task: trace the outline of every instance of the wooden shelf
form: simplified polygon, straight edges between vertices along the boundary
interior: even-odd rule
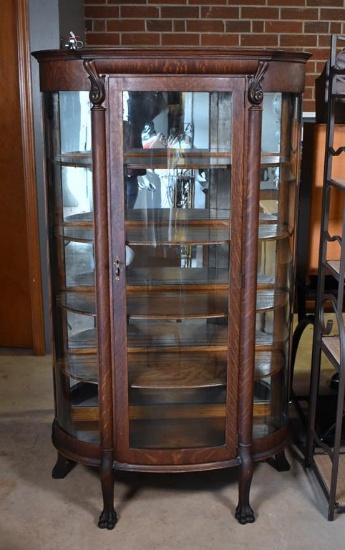
[[[261,289],[257,291],[257,296],[256,309],[257,313],[266,311],[271,310],[282,307],[287,303],[288,299],[288,291],[284,289]]]
[[[130,423],[130,447],[141,449],[170,449],[216,447],[225,445],[225,417],[215,417],[211,418],[190,418],[187,423],[184,418],[176,419],[163,419],[157,418],[141,420],[132,420]]]
[[[70,311],[78,314],[95,316],[96,312],[95,300],[95,296],[94,292],[89,292],[67,291],[60,294],[57,299],[58,304]]]
[[[128,218],[126,224],[126,240],[128,245],[170,245],[203,244],[208,245],[230,242],[230,223],[229,219],[211,217],[214,212],[202,209],[150,209],[146,210],[134,209],[128,212]],[[55,234],[69,241],[94,242],[94,235],[92,219],[92,213],[88,212],[69,216],[65,220],[65,224],[56,227]],[[276,224],[276,216],[260,216],[259,240],[275,240],[290,237],[291,233],[286,224]]]
[[[129,351],[142,351],[146,353],[148,349],[155,350],[165,349],[165,351],[175,351],[179,346],[183,352],[194,351],[222,351],[227,350],[228,344],[228,329],[226,324],[220,324],[216,322],[208,322],[203,319],[192,319],[185,322],[180,322],[165,320],[130,320],[127,330]]]
[[[197,244],[208,245],[230,243],[230,231],[228,222],[218,222],[217,226],[205,226],[204,224],[196,225],[182,225],[182,224],[171,226],[167,225],[163,226],[158,225],[154,226],[135,226],[133,227],[127,226],[126,233],[126,244],[130,246],[147,245],[151,246],[164,245],[170,246],[179,245]]]
[[[196,404],[187,405],[186,404],[163,404],[149,406],[131,405],[129,407],[129,417],[130,421],[135,420],[142,420],[159,418],[162,420],[185,419],[200,419],[225,418],[225,404]]]
[[[228,317],[228,290],[227,285],[207,288],[196,285],[191,288],[172,290],[162,290],[158,287],[146,287],[142,290],[128,288],[127,295],[127,314],[130,319],[178,319],[222,317]],[[57,297],[59,305],[75,313],[94,316],[96,314],[95,297],[94,292],[82,291],[64,291]],[[283,289],[263,289],[257,291],[257,312],[263,312],[284,306],[288,298],[288,292]]]
[[[95,275],[94,271],[90,272],[86,272],[81,274],[76,274],[71,276],[71,280],[68,285],[68,289],[78,291],[86,290],[90,292],[94,289],[95,279]]]
[[[192,351],[218,351],[227,350],[228,344],[228,330],[227,325],[219,322],[215,322],[196,319],[192,319],[185,322],[181,322],[162,320],[131,320],[128,326],[128,339],[129,351],[141,351],[145,352],[149,349],[153,351],[163,349],[167,351],[175,351],[178,347],[182,348],[183,352]],[[288,331],[286,327],[281,329],[279,335],[260,331],[256,331],[255,337],[256,347],[258,351],[269,352],[275,345],[280,347],[286,343],[288,336]]]
[[[286,343],[289,336],[288,330],[286,326],[280,327],[279,334],[275,334],[272,332],[266,332],[257,330],[255,334],[255,345],[257,350],[261,350],[265,351],[269,348],[272,348],[276,346],[280,347]]]
[[[58,227],[55,231],[56,236],[61,237],[67,241],[79,242],[84,243],[94,243],[94,232],[93,227],[89,227],[84,225],[80,226],[73,225],[75,226],[62,226]]]
[[[84,225],[93,226],[93,216],[94,216],[93,212],[80,212],[80,213],[69,215],[65,217],[64,224],[65,226],[80,225]]]
[[[124,164],[129,168],[174,170],[176,169],[229,168],[231,164],[231,152],[215,152],[203,149],[162,148],[157,149],[133,149],[124,153]]]
[[[257,380],[271,376],[275,375],[283,369],[285,364],[285,360],[284,356],[282,352],[277,350],[267,351],[258,351],[258,349],[255,353],[255,379]]]
[[[200,286],[205,285],[209,287],[219,285],[227,285],[229,280],[229,270],[226,268],[192,268],[170,267],[130,268],[130,265],[126,270],[126,274],[128,290],[136,287],[149,286],[185,286],[196,285]]]
[[[220,168],[227,168],[231,165],[232,159],[231,152],[212,151],[197,149],[169,148],[159,148],[155,149],[134,149],[126,151],[124,155],[124,163],[128,168],[157,169],[173,170],[183,168],[183,169]],[[288,158],[280,155],[264,154],[261,158],[261,165],[265,167],[273,167],[288,163]]]
[[[92,167],[92,156],[91,151],[85,152],[81,152],[75,151],[77,152],[71,152],[60,154],[55,156],[55,163],[59,165],[65,166],[80,167],[85,167],[91,169]]]
[[[151,390],[215,388],[219,387],[226,388],[227,353],[225,350],[221,352],[213,351],[199,353],[163,352],[128,353],[129,384],[132,389]],[[98,358],[96,352],[89,352],[71,353],[58,361],[58,367],[62,373],[76,380],[94,384],[98,384]],[[284,358],[282,353],[278,351],[258,351],[255,355],[255,380],[276,375],[282,368],[284,364]]]
[[[84,406],[72,407],[71,414],[72,420],[76,422],[92,422],[99,421],[100,416],[99,413],[99,406],[88,406]]]
[[[126,211],[126,225],[131,227],[137,224],[141,226],[144,224],[156,225],[167,224],[172,227],[182,223],[192,223],[194,222],[199,225],[203,222],[215,223],[222,222],[229,224],[229,215],[224,218],[224,210],[200,208],[151,208],[145,209],[135,208]]]
[[[180,389],[225,387],[226,383],[226,376],[227,360],[226,353],[199,353],[195,352],[190,354],[186,353],[172,353],[156,352],[158,353],[138,354],[128,354],[129,383],[131,388],[150,389]]]
[[[259,240],[278,240],[286,238],[291,236],[291,235],[286,224],[279,224],[263,223],[259,225]]]
[[[88,352],[92,352],[96,353],[97,342],[96,333],[96,329],[94,328],[92,329],[82,330],[76,333],[72,336],[68,338],[69,352],[73,354],[73,351],[87,350]]]
[[[227,317],[228,313],[228,289],[218,289],[214,290],[212,288],[205,290],[178,291],[172,290],[167,291],[147,290],[140,292],[127,293],[127,313],[130,318],[136,319],[140,318],[145,319],[178,319],[222,317]]]
[[[96,353],[82,353],[78,354],[71,354],[66,356],[65,358],[58,361],[58,368],[66,375],[76,380],[96,384],[98,383],[98,358]]]
[[[192,290],[188,291],[174,290],[164,291],[147,289],[141,292],[136,291],[127,293],[127,312],[130,318],[157,319],[181,319],[196,318],[227,317],[228,313],[228,288],[212,288],[199,290],[196,286]],[[278,289],[276,290],[259,290],[257,294],[257,312],[263,312],[284,306],[288,297],[287,291]]]

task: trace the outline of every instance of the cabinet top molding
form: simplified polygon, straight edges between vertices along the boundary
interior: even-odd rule
[[[190,59],[197,58],[201,60],[210,58],[214,59],[218,58],[224,60],[267,60],[293,61],[305,63],[311,57],[311,53],[297,51],[276,49],[278,50],[241,48],[197,47],[184,47],[180,46],[174,47],[152,47],[146,46],[138,48],[132,47],[122,47],[87,47],[76,50],[61,49],[36,51],[32,54],[39,60],[44,59],[88,59],[109,58],[113,59],[118,58],[141,58],[168,59],[179,61],[179,57],[183,59]]]
[[[89,61],[94,61],[97,74],[112,75],[192,75],[205,76],[209,75],[230,76],[253,76],[257,72],[259,64],[263,62],[270,64],[262,84],[263,91],[269,91],[304,92],[305,64],[310,57],[310,53],[284,50],[248,49],[205,48],[165,47],[154,48],[146,47],[141,48],[115,47],[108,48],[100,47],[94,47],[77,50],[53,50],[37,51],[32,54],[40,63],[41,82],[46,82],[42,90],[49,91],[56,89],[74,90],[73,78],[64,84],[63,79],[66,61],[75,65],[75,78],[78,73],[78,90],[81,83],[81,71],[85,74],[83,90],[89,89],[89,82],[82,62]],[[50,62],[53,62],[55,69],[51,69]],[[61,63],[61,72],[58,68]]]

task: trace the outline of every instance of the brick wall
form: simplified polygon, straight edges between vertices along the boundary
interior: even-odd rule
[[[315,78],[320,74],[329,55],[330,34],[345,34],[345,0],[244,0],[240,3],[235,0],[152,0],[85,0],[86,38],[87,45],[109,46],[113,45],[153,45],[220,46],[237,47],[294,49],[307,51],[314,55],[307,65],[306,88],[304,96],[304,111],[315,111]]]

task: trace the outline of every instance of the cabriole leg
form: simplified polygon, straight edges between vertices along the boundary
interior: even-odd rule
[[[104,451],[102,458],[100,472],[100,477],[102,489],[103,501],[103,509],[98,522],[98,527],[102,529],[106,528],[110,530],[114,528],[117,521],[117,515],[114,506],[114,487],[113,464],[113,455],[112,451]]]
[[[239,483],[239,502],[235,514],[236,519],[238,520],[240,524],[253,523],[255,519],[254,513],[249,503],[249,498],[251,483],[253,475],[253,462],[250,445],[245,447],[240,445],[239,448],[241,461]]]

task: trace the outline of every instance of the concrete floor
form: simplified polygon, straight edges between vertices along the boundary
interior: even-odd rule
[[[326,501],[312,474],[303,470],[299,454],[294,446],[288,449],[287,455],[291,465],[290,472],[279,473],[266,463],[256,465],[251,492],[251,503],[257,518],[254,524],[240,525],[233,516],[237,501],[237,469],[198,474],[163,475],[153,474],[117,474],[115,489],[115,504],[120,520],[113,531],[100,530],[96,525],[101,508],[101,490],[96,470],[79,465],[63,480],[52,480],[51,471],[57,455],[50,441],[50,428],[53,415],[51,357],[0,354],[0,550],[112,550],[116,549],[133,550],[224,550],[228,548],[266,550],[340,548],[344,545],[345,515],[337,515],[335,521],[329,523],[326,518]],[[302,361],[308,362],[309,347]]]

